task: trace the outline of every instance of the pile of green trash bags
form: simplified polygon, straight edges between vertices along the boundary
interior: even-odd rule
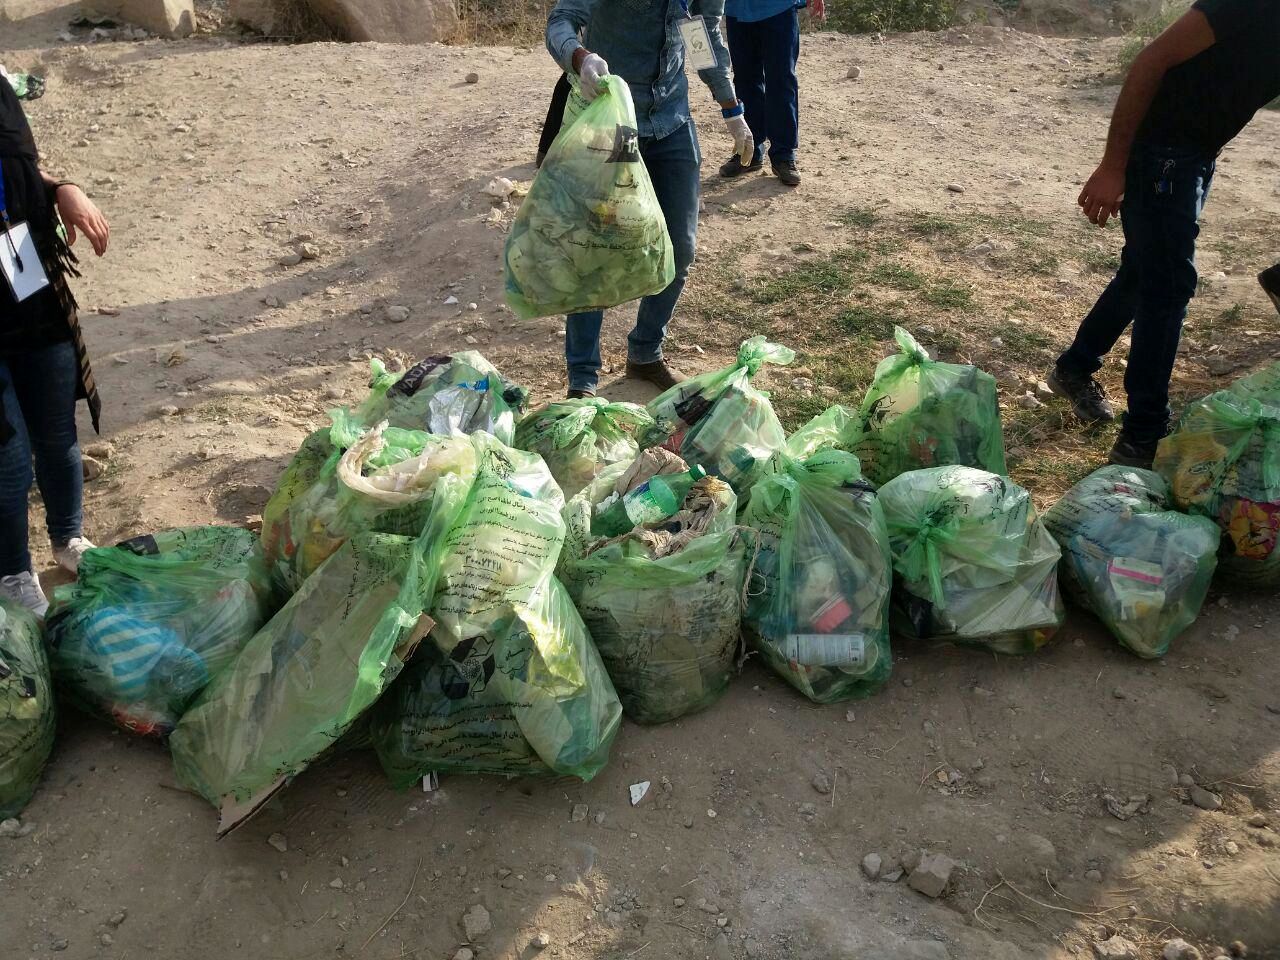
[[[816,703],[828,703],[870,695],[889,679],[892,661],[889,642],[889,607],[893,569],[884,515],[873,488],[862,479],[857,457],[838,448],[852,415],[835,406],[793,434],[784,449],[769,460],[739,520],[755,534],[755,554],[744,625],[751,644],[782,677]]]
[[[1114,465],[1100,469],[1076,485],[1044,515],[1044,524],[1063,549],[1061,580],[1069,596],[1098,616],[1122,645],[1140,657],[1153,658],[1165,655],[1173,639],[1194,622],[1203,604],[1215,570],[1221,533],[1213,520],[1173,511],[1166,482],[1154,472]]]
[[[613,307],[664,290],[675,278],[674,254],[663,213],[641,156],[634,107],[628,84],[618,76],[604,77],[600,94],[558,134],[518,212],[504,251],[506,300],[516,315],[524,319]]]
[[[1174,432],[1160,443],[1153,468],[1168,481],[1176,508],[1214,520],[1225,535],[1225,554],[1218,567],[1235,582],[1261,586],[1280,585],[1280,362],[1188,406]]]
[[[948,465],[964,465],[1003,475],[1007,473],[995,379],[973,366],[933,361],[926,350],[904,329],[895,326],[895,337],[901,352],[881,361],[859,412],[859,434],[854,450],[868,479],[880,486],[907,471]]]
[[[459,435],[440,435],[389,427],[385,421],[355,440],[345,452],[333,447],[332,440],[312,446],[308,438],[264,510],[263,540],[276,577],[291,594],[346,540],[359,531],[417,537],[430,514],[437,480],[448,472],[469,479],[475,475],[475,450],[469,438]],[[313,453],[323,449],[330,451],[322,463]]]
[[[1010,654],[1033,652],[1049,640],[1065,619],[1057,578],[1060,549],[1037,516],[1028,491],[1002,476],[964,466],[945,466],[905,473],[881,487],[878,495],[885,514],[897,581],[891,619],[896,632],[917,638],[944,640]]]
[[[0,599],[0,820],[17,817],[34,794],[53,746],[56,716],[50,669],[39,623],[27,610]]]
[[[394,785],[405,787],[432,772],[572,775],[587,781],[603,767],[622,716],[619,701],[586,627],[561,583],[553,575],[566,536],[561,492],[539,456],[508,448],[493,438],[476,433],[478,474],[460,517],[440,546],[443,559],[431,614],[437,623],[397,682],[371,714],[370,732],[374,748]]]
[[[526,415],[516,428],[514,447],[541,455],[568,502],[609,465],[633,461],[639,450],[635,436],[638,431],[652,425],[652,419],[643,407],[635,404],[588,397],[553,402]]]
[[[764,463],[786,444],[786,434],[765,393],[756,389],[750,381],[765,363],[789,365],[795,358],[794,351],[757,336],[742,343],[735,364],[718,371],[703,374],[672,387],[647,405],[655,424],[639,434],[641,449],[660,445],[692,465],[699,465],[710,474],[728,483],[740,497],[745,497]]]
[[[177,529],[132,539],[115,547],[89,549],[80,562],[78,581],[57,589],[46,623],[55,678],[79,705],[133,733],[167,736],[196,696],[233,661],[270,614],[271,583],[256,535],[240,528],[208,526]]]
[[[745,569],[745,545],[736,523],[737,498],[729,485],[709,476],[696,483],[676,515],[659,523],[639,527],[620,537],[605,539],[591,535],[591,520],[598,504],[615,494],[623,495],[654,476],[683,473],[688,466],[672,453],[656,448],[644,452],[633,463],[612,465],[568,504],[565,513],[568,530],[560,572],[595,641],[628,717],[644,724],[663,723],[714,704],[728,686],[739,651],[740,608]]]

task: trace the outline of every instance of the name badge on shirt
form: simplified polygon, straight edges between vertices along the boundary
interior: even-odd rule
[[[22,302],[49,285],[49,280],[45,273],[26,222],[9,225],[6,221],[0,228],[0,270],[4,275],[16,301]]]
[[[685,48],[686,62],[697,71],[714,68],[718,65],[705,21],[702,17],[687,17],[680,21],[679,27]]]

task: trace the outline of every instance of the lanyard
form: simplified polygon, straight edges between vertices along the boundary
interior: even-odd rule
[[[680,6],[686,19],[692,19],[692,15],[690,11],[689,0],[679,0]],[[0,193],[0,206],[2,206],[2,193]]]
[[[6,197],[3,172],[3,164],[0,162],[0,216],[7,228],[9,220],[6,203]]]
[[[4,181],[3,164],[0,162],[0,223],[14,259],[14,265],[19,273],[24,271],[24,265],[10,231],[12,226],[8,214]]]

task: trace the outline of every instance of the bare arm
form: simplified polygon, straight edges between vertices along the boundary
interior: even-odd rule
[[[1118,215],[1124,189],[1125,171],[1135,137],[1168,70],[1192,58],[1214,44],[1215,36],[1207,18],[1200,11],[1192,9],[1172,24],[1139,53],[1128,73],[1114,108],[1103,158],[1097,169],[1085,184],[1078,201],[1088,219],[1103,227],[1109,218]]]
[[[99,209],[77,185],[55,179],[42,171],[40,176],[48,188],[55,191],[54,195],[59,213],[67,229],[67,242],[72,245],[77,241],[77,228],[85,234],[97,255],[101,256],[106,252],[110,232],[108,222]]]

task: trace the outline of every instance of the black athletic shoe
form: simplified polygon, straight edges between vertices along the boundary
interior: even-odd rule
[[[594,398],[596,395],[594,391],[571,389],[567,391],[567,399],[575,399]]]
[[[1261,286],[1271,299],[1277,310],[1280,311],[1280,263],[1258,274],[1258,279]]]
[[[1128,437],[1122,432],[1114,444],[1109,456],[1109,463],[1118,465],[1148,470],[1152,468],[1159,442],[1158,440],[1144,441],[1137,441]]]
[[[763,167],[763,159],[754,159],[750,165],[743,165],[739,156],[735,154],[719,168],[720,175],[725,178],[735,178],[743,174],[760,171]]]
[[[1089,424],[1114,421],[1115,413],[1102,385],[1090,376],[1081,376],[1068,373],[1060,367],[1056,367],[1048,377],[1047,384],[1054,393],[1071,401],[1076,416],[1084,423]]]
[[[796,188],[801,182],[801,177],[794,161],[771,162],[772,173],[785,185]]]

